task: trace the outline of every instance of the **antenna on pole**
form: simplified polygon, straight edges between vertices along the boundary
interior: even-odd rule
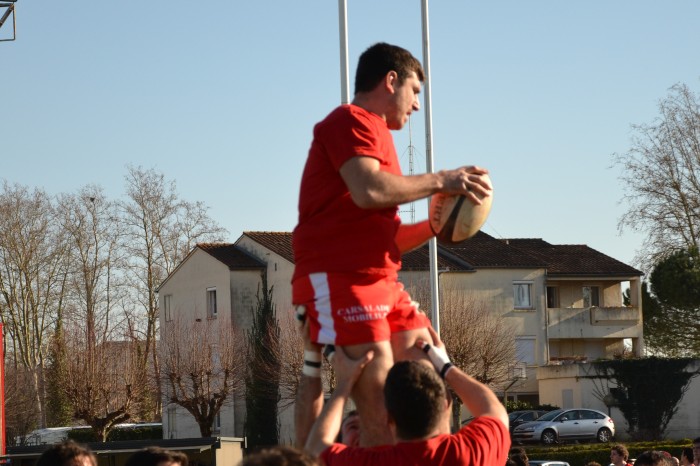
[[[408,174],[411,175],[415,174],[414,167],[414,154],[415,148],[412,142],[412,132],[411,119],[409,116],[408,124],[409,138],[408,155],[409,163],[409,167]],[[406,210],[400,212],[408,212],[410,215],[410,223],[413,224],[415,223],[415,202],[411,202]]]
[[[0,30],[11,15],[12,19],[12,32],[10,38],[5,38],[0,35],[0,42],[5,41],[14,41],[16,37],[16,23],[15,4],[16,0],[4,0],[0,2]]]

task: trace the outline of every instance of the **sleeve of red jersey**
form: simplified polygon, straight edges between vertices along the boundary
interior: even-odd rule
[[[323,139],[323,144],[336,171],[350,158],[358,156],[369,156],[384,162],[385,156],[380,149],[377,134],[376,122],[369,116],[356,113],[346,113],[336,121],[332,127],[327,127]]]

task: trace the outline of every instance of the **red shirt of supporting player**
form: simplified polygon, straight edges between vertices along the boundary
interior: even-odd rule
[[[505,464],[510,444],[508,429],[499,420],[489,417],[479,417],[453,435],[442,434],[427,440],[411,442],[401,442],[395,445],[365,448],[359,447],[350,447],[340,444],[333,444],[321,453],[321,459],[326,466],[366,466],[381,465],[404,466],[475,466],[479,465],[500,466]]]
[[[302,178],[299,203],[299,222],[293,233],[293,246],[295,258],[295,270],[293,279],[317,272],[359,272],[392,275],[400,268],[400,252],[395,242],[395,236],[400,223],[397,207],[378,209],[362,209],[355,204],[339,172],[340,167],[352,157],[367,156],[380,160],[381,170],[395,174],[401,174],[400,167],[391,134],[384,120],[375,114],[351,104],[338,107],[314,127],[314,136]]]

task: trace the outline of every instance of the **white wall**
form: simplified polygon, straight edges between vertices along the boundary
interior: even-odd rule
[[[592,379],[586,377],[595,374],[591,364],[570,364],[568,365],[541,367],[536,371],[539,382],[541,403],[546,403],[562,407],[569,407],[564,405],[564,392],[569,389],[573,395],[573,403],[571,407],[596,409],[608,414],[608,409],[605,405],[596,395],[600,396],[604,386],[600,380]],[[677,412],[669,423],[666,433],[667,438],[674,439],[695,438],[700,436],[700,375],[691,380],[689,388],[679,403]],[[615,420],[616,437],[621,440],[628,439],[627,424],[622,413],[615,407],[610,409],[611,417]],[[696,360],[687,370],[692,371],[700,371],[700,360]],[[651,375],[648,383],[663,383],[663,381],[651,380]]]

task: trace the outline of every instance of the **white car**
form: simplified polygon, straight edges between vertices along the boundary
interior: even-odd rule
[[[602,443],[610,442],[615,434],[614,420],[600,411],[588,409],[559,409],[547,413],[536,420],[519,425],[513,430],[512,437],[513,442],[540,442],[547,445],[569,440],[596,440]]]
[[[538,466],[570,466],[568,462],[559,461],[537,460],[529,460],[528,463],[529,465]]]

